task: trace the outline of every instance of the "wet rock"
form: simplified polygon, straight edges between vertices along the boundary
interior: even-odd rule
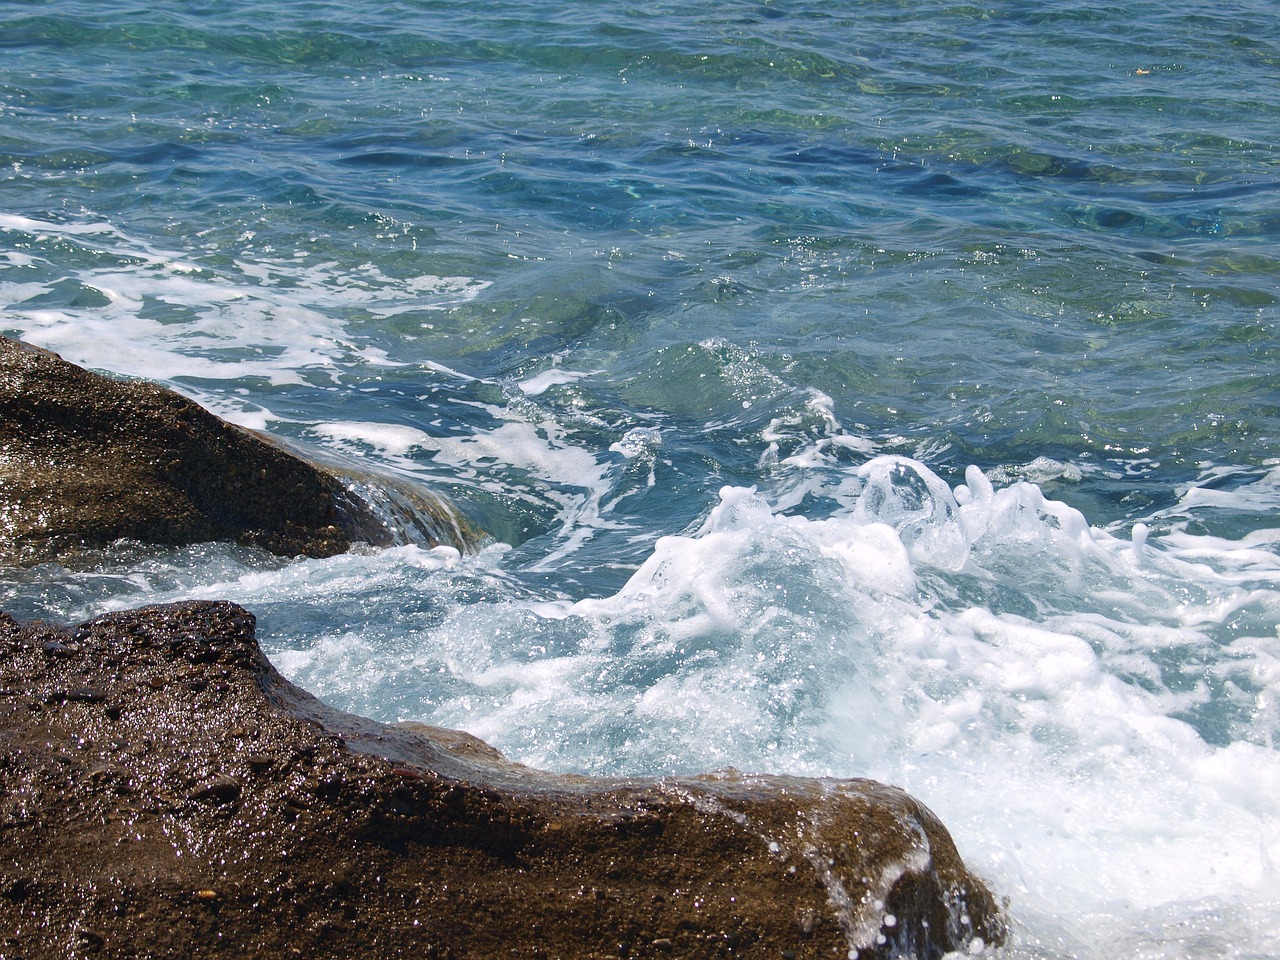
[[[92,950],[97,950],[101,948],[105,945],[105,937],[101,934],[93,930],[87,929],[82,929],[77,932],[77,938],[80,945],[84,948]]]
[[[35,885],[33,878],[17,874],[0,886],[0,896],[14,903],[20,903],[24,901],[33,893]]]
[[[218,776],[202,784],[190,794],[191,799],[199,801],[208,801],[218,804],[226,804],[233,803],[241,794],[241,784],[236,779],[226,776]]]
[[[254,771],[264,771],[269,769],[273,766],[275,761],[272,756],[263,754],[250,754],[245,757],[245,761],[248,767]]]
[[[475,535],[446,504],[418,490],[414,527],[387,511],[377,513],[331,470],[321,469],[259,435],[224,422],[186,398],[152,383],[105,378],[62,360],[58,355],[0,336],[0,566],[28,566],[51,560],[71,563],[86,552],[123,540],[159,545],[180,545],[213,541],[233,542],[283,555],[328,556],[348,550],[355,541],[381,545],[404,541],[465,546]],[[366,483],[381,499],[391,496]]]
[[[106,693],[97,688],[91,687],[81,687],[68,691],[66,699],[70,701],[86,703],[102,703],[106,698]]]
[[[58,641],[47,641],[42,644],[42,649],[44,653],[50,656],[75,656],[78,651],[75,647]]]
[[[590,957],[929,958],[1005,939],[1004,915],[986,887],[964,867],[945,829],[929,811],[902,791],[870,781],[759,777],[730,772],[699,777],[600,779],[548,774],[514,764],[474,737],[423,725],[389,726],[333,710],[280,677],[258,650],[251,613],[227,603],[189,603],[109,615],[83,625],[73,656],[48,657],[42,644],[71,636],[46,624],[19,625],[0,614],[0,689],[24,690],[38,700],[92,681],[106,699],[61,699],[36,714],[0,698],[0,929],[12,931],[5,949],[27,959],[65,957],[92,946],[96,955],[126,957],[140,943],[154,956],[182,956],[197,942],[207,957]],[[187,683],[148,684],[145,676],[190,677],[195,669],[225,685],[218,697],[193,693]],[[106,716],[107,703],[125,704],[115,720]]]

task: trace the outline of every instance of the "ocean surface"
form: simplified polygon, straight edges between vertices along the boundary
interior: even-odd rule
[[[189,597],[232,598],[256,612],[265,650],[287,675],[337,706],[386,720],[413,719],[469,729],[521,762],[567,772],[660,774],[721,768],[881,779],[907,787],[945,820],[967,861],[1009,900],[1015,933],[1004,959],[1280,957],[1280,12],[1272,0],[1193,2],[850,0],[515,0],[152,4],[0,1],[0,328],[95,369],[160,380],[232,420],[448,493],[490,539],[476,555],[410,545],[290,563],[219,544],[159,552],[123,547],[86,573],[51,565],[0,575],[0,605],[16,616],[76,620],[119,608]]]

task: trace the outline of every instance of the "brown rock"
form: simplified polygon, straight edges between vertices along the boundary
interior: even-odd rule
[[[0,613],[0,955],[39,958],[140,956],[437,958],[562,957],[938,958],[945,951],[1004,940],[1006,928],[1000,906],[961,862],[947,832],[928,810],[898,789],[871,782],[716,774],[703,777],[601,780],[543,773],[509,762],[474,737],[423,725],[389,726],[333,710],[278,676],[256,646],[253,615],[228,603],[189,603],[108,615],[69,631],[41,623],[18,625]],[[157,673],[187,676],[198,670],[217,677],[223,688],[141,682]],[[90,683],[105,699],[59,696]]]
[[[190,400],[152,383],[111,379],[87,371],[41,349],[0,336],[0,566],[26,566],[50,560],[73,561],[79,554],[123,539],[166,546],[223,540],[258,547],[280,555],[328,556],[348,550],[358,540],[381,546],[404,539],[402,529],[416,542],[465,544],[470,531],[445,507],[425,492],[415,495],[412,511],[404,505],[411,493],[391,486],[371,488],[387,516],[386,522],[338,478],[257,435],[220,420]],[[429,502],[437,509],[439,523],[428,522],[424,509]]]

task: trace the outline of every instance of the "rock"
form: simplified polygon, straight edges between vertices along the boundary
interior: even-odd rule
[[[51,560],[73,562],[85,553],[123,539],[162,546],[221,541],[258,547],[279,555],[328,556],[348,550],[354,541],[385,545],[406,540],[466,547],[475,534],[441,501],[424,492],[410,493],[403,484],[371,485],[365,475],[358,478],[380,502],[381,515],[353,493],[343,478],[308,462],[259,435],[226,423],[186,398],[152,383],[105,378],[62,360],[56,354],[0,336],[0,566],[27,566]]]
[[[201,785],[189,795],[192,800],[207,801],[219,804],[230,804],[240,797],[241,785],[235,778],[226,776],[218,776]]]
[[[699,777],[600,779],[543,773],[511,762],[474,737],[423,725],[385,725],[331,709],[278,675],[255,644],[253,615],[230,603],[187,603],[107,615],[73,629],[0,620],[0,954],[32,959],[77,956],[91,930],[95,956],[185,956],[196,948],[203,957],[556,957],[933,958],[1005,939],[1004,913],[985,886],[964,867],[946,830],[926,808],[896,788],[868,781],[749,776],[730,771]],[[187,682],[146,683],[152,675],[189,678],[198,671],[210,681],[197,691]],[[58,692],[89,688],[104,696],[72,698]],[[49,657],[51,642],[68,653]]]

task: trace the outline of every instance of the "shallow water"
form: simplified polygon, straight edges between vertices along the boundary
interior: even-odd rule
[[[122,550],[89,575],[50,567],[7,574],[0,597],[14,615],[68,618],[174,597],[228,597],[256,611],[267,652],[288,675],[337,705],[372,716],[463,726],[528,764],[582,772],[655,773],[716,768],[875,777],[906,786],[943,817],[968,861],[1010,900],[1017,931],[1008,958],[1270,956],[1280,953],[1280,630],[1280,350],[1278,346],[1280,29],[1268,3],[1170,4],[1139,12],[1090,0],[1052,4],[729,3],[707,10],[559,2],[225,5],[176,11],[62,2],[0,10],[0,327],[91,367],[162,380],[234,420],[434,485],[493,536],[478,556],[408,546],[292,564],[213,544],[163,553]]]

